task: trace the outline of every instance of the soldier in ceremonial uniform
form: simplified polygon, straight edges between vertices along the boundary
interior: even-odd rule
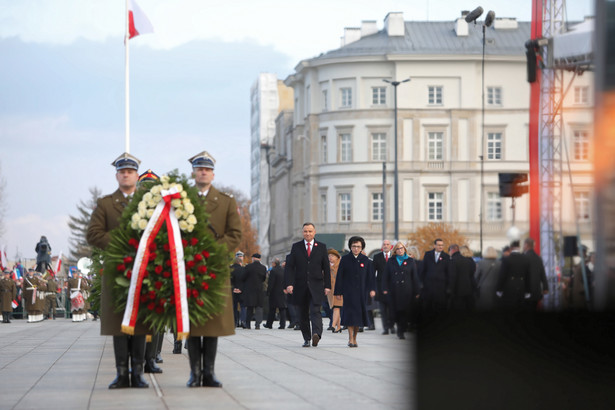
[[[11,272],[5,269],[3,272],[3,277],[0,281],[0,305],[2,312],[3,319],[3,323],[11,323],[10,318],[11,313],[13,309],[12,306],[12,302],[16,297],[17,293],[17,289],[15,283],[11,277]]]
[[[45,313],[45,317],[55,320],[56,308],[56,296],[58,284],[53,273],[52,272],[47,280],[46,298]]]
[[[25,309],[28,315],[28,323],[43,321],[43,312],[45,304],[46,282],[41,278],[39,273],[35,276],[33,269],[29,269],[23,283],[23,296],[25,303]]]
[[[101,334],[113,336],[114,351],[117,373],[116,379],[109,385],[110,389],[129,387],[150,387],[144,378],[144,363],[145,345],[147,329],[139,322],[135,328],[135,334],[131,336],[121,333],[121,324],[123,316],[122,312],[115,312],[112,292],[113,284],[103,275],[102,279],[101,300]],[[128,153],[124,153],[111,163],[116,169],[116,177],[119,187],[113,194],[105,196],[99,199],[91,217],[86,236],[88,243],[93,246],[103,249],[107,247],[110,241],[110,231],[119,226],[119,220],[124,209],[131,199],[136,189],[140,160]],[[132,369],[130,376],[128,370],[128,362],[129,356]]]
[[[193,176],[201,199],[205,205],[205,209],[209,217],[208,226],[218,243],[225,244],[229,253],[234,252],[238,246],[241,238],[241,223],[236,202],[232,195],[218,191],[213,185],[215,160],[208,152],[204,151],[189,159],[193,169]],[[215,377],[214,366],[217,349],[218,336],[234,335],[234,318],[232,306],[232,297],[229,279],[226,285],[227,294],[225,300],[225,308],[220,314],[208,320],[205,324],[197,326],[191,325],[188,343],[188,349],[191,372],[187,387],[207,386],[212,387],[222,387],[222,383]]]
[[[72,322],[80,322],[86,320],[87,306],[85,305],[85,301],[87,298],[87,294],[84,293],[90,288],[88,282],[81,272],[77,271],[73,278],[68,279],[69,294],[72,302],[74,297],[83,298],[83,306],[79,307],[73,306],[71,302]]]

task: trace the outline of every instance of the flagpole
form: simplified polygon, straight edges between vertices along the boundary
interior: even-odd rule
[[[126,0],[126,4],[125,35],[125,152],[130,153],[130,109],[129,88],[130,90],[129,81],[129,0]]]

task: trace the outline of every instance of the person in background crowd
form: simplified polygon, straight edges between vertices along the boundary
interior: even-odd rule
[[[11,273],[7,268],[3,272],[3,277],[0,281],[0,305],[2,313],[3,319],[2,323],[11,323],[10,319],[11,315],[13,309],[12,304],[15,299],[17,295],[17,288],[15,283],[11,277]]]
[[[494,247],[491,246],[486,249],[484,258],[477,263],[477,270],[476,277],[478,297],[476,305],[478,311],[492,311],[496,306],[496,290],[499,274],[501,261],[497,259],[497,252]]]
[[[585,264],[585,272],[587,283],[587,287],[589,295],[589,302],[587,298],[585,290],[586,288],[583,276],[582,261],[575,265],[573,269],[573,273],[571,279],[571,300],[573,309],[579,311],[585,311],[590,308],[590,304],[593,300],[593,256],[588,258],[587,253],[587,248],[585,245],[581,245],[578,249],[583,252]]]
[[[373,297],[376,295],[372,261],[366,256],[362,252],[365,246],[365,242],[363,238],[358,236],[354,236],[349,239],[348,244],[351,252],[343,256],[340,261],[338,268],[334,292],[335,296],[338,301],[343,297],[344,306],[342,311],[341,320],[341,324],[347,326],[349,335],[348,347],[358,347],[357,340],[357,334],[359,327],[364,326],[368,323],[367,308],[367,296]]]
[[[43,313],[45,301],[45,294],[46,284],[39,272],[36,276],[33,269],[29,269],[26,276],[24,277],[23,288],[23,295],[25,302],[25,309],[28,316],[28,323],[38,322],[43,321]]]
[[[473,255],[470,249],[466,246],[460,246],[454,244],[449,247],[449,252],[451,256],[450,268],[449,292],[451,299],[451,305],[452,309],[457,310],[473,311],[475,307],[475,300],[477,287],[475,279],[476,265],[472,257]]]
[[[394,334],[394,316],[390,308],[390,296],[383,293],[382,279],[388,261],[391,256],[391,250],[392,246],[390,240],[386,239],[382,242],[381,252],[375,254],[373,258],[373,263],[375,272],[376,294],[376,298],[379,307],[383,329],[382,335],[388,335],[390,330]]]
[[[328,303],[332,310],[332,333],[341,333],[341,312],[343,305],[343,297],[337,298],[334,297],[335,286],[337,275],[337,273],[341,257],[337,250],[330,248],[328,251],[328,256],[330,264],[331,280],[331,292],[327,295]]]
[[[409,329],[414,330],[418,325],[421,319],[421,313],[420,298],[412,298],[410,314],[410,318]],[[413,259],[416,265],[417,271],[417,276],[422,270],[423,262],[421,256],[421,252],[417,246],[408,246],[407,251],[408,255]]]
[[[399,339],[405,339],[405,332],[411,316],[411,311],[413,307],[413,301],[420,297],[421,284],[415,262],[407,253],[405,245],[401,242],[397,242],[393,249],[393,257],[389,258],[384,274],[383,281],[383,292],[390,297],[392,309],[397,327],[397,335]]]
[[[245,266],[243,275],[242,294],[244,299],[244,303],[247,308],[246,324],[245,329],[251,329],[251,322],[254,317],[255,309],[263,306],[264,302],[263,293],[263,284],[266,278],[267,270],[260,260],[262,255],[256,253],[252,255],[252,262]],[[255,325],[255,329],[260,329],[261,322],[257,316]]]
[[[444,250],[444,243],[442,239],[438,238],[434,240],[434,248],[426,252],[423,259],[422,269],[419,275],[423,288],[421,297],[423,305],[423,319],[427,322],[431,321],[444,312],[447,308],[449,295],[447,294],[449,277],[449,268],[450,256]]]
[[[238,250],[235,254],[234,262],[231,266],[231,284],[233,295],[232,294],[233,304],[233,310],[235,323],[235,327],[240,327],[240,314],[242,303],[242,296],[241,285],[243,278],[243,267],[244,253]]]
[[[529,299],[526,300],[529,310],[532,311],[541,310],[541,303],[544,295],[548,293],[548,284],[544,265],[542,259],[535,251],[535,241],[531,238],[524,239],[523,252],[529,259],[530,266],[529,285],[531,295]]]
[[[56,310],[56,295],[58,291],[58,284],[53,273],[50,274],[47,280],[46,299],[44,317],[55,320]]]
[[[502,258],[501,267],[497,285],[496,295],[500,298],[502,308],[506,310],[521,311],[526,305],[526,299],[530,299],[530,261],[528,257],[520,252],[519,245],[519,241],[512,241],[510,247],[510,256]]]
[[[267,290],[267,293],[269,305],[269,309],[267,321],[264,327],[272,329],[273,323],[275,319],[276,308],[279,313],[279,329],[284,329],[286,322],[286,296],[284,292],[284,273],[279,258],[273,260],[273,266],[269,274]]]

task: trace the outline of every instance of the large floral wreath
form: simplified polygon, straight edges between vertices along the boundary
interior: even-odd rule
[[[133,332],[136,321],[141,320],[156,331],[171,329],[182,338],[189,333],[189,323],[202,324],[222,310],[225,293],[224,285],[229,274],[230,255],[225,245],[218,244],[207,228],[208,217],[195,189],[189,185],[186,177],[175,171],[155,181],[149,181],[140,185],[131,202],[123,212],[119,227],[111,232],[110,242],[105,250],[100,251],[100,258],[95,258],[94,270],[114,279],[113,298],[117,312],[124,312],[122,331],[129,334]]]

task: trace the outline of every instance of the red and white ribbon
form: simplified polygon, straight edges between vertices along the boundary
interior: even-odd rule
[[[145,274],[150,254],[150,247],[164,222],[166,224],[168,234],[176,313],[178,339],[183,339],[189,335],[189,319],[184,256],[179,223],[175,215],[174,208],[171,204],[171,199],[182,198],[179,192],[174,186],[169,190],[162,190],[161,194],[163,198],[157,205],[141,237],[135,258],[127,302],[122,323],[122,332],[133,335],[137,319],[143,279]]]

